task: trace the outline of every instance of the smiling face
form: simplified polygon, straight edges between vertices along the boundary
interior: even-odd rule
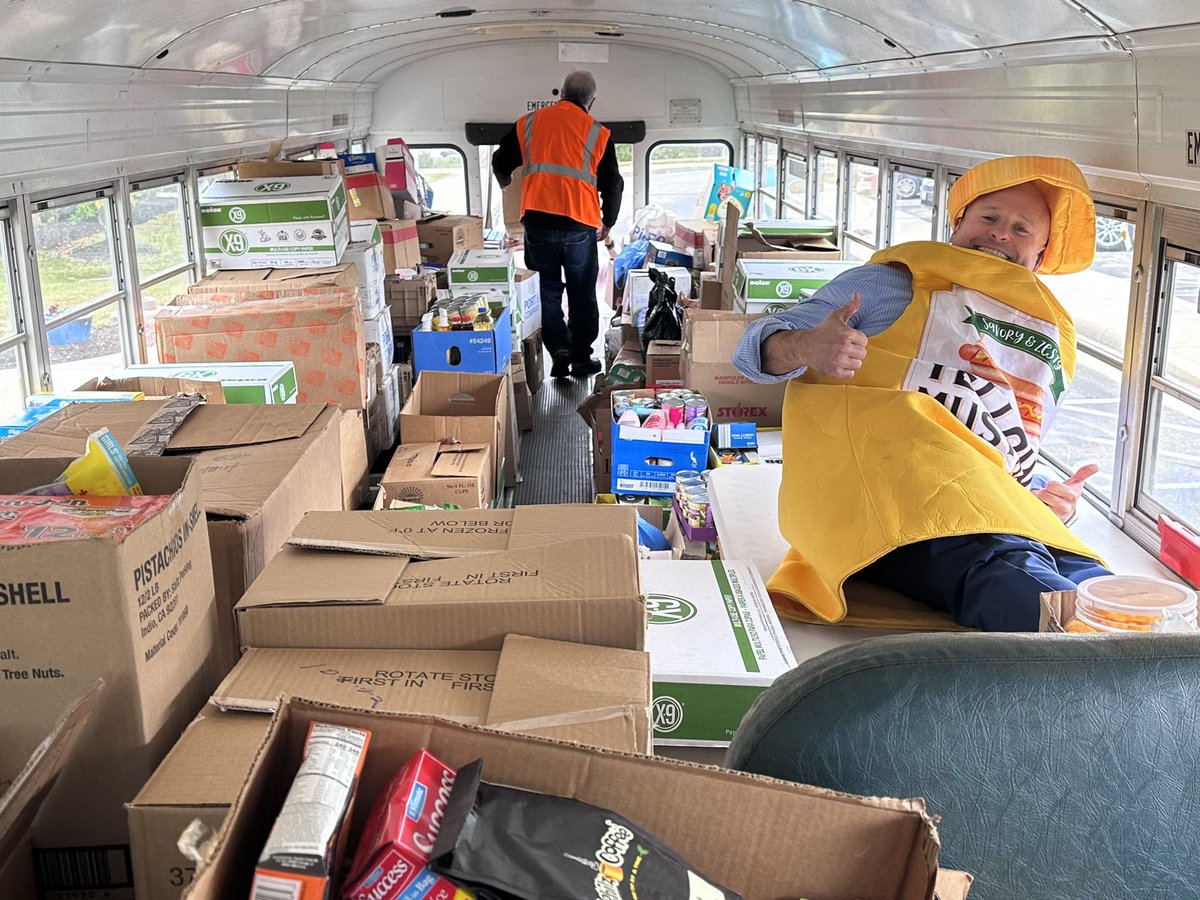
[[[1049,236],[1050,212],[1043,195],[1033,183],[1025,183],[981,196],[970,203],[951,235],[950,241],[952,245],[986,252],[1036,271]]]

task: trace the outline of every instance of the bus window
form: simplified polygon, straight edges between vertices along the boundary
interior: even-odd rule
[[[466,215],[470,211],[467,189],[467,173],[465,156],[459,148],[454,146],[415,145],[410,147],[417,170],[427,181],[433,194],[432,209],[456,215]]]
[[[1104,206],[1098,207],[1097,235],[1104,231],[1099,222],[1119,223],[1128,235],[1128,246],[1104,248],[1098,246],[1092,265],[1087,271],[1066,275],[1039,276],[1073,317],[1077,332],[1077,363],[1074,381],[1041,448],[1043,455],[1068,476],[1087,463],[1098,463],[1102,469],[1085,483],[1089,493],[1111,500],[1114,474],[1119,469],[1118,446],[1122,377],[1128,316],[1133,274],[1133,237],[1136,223],[1103,215]]]
[[[813,210],[816,217],[835,222],[838,220],[838,160],[837,155],[828,151],[818,150],[815,157],[815,167],[816,173]]]
[[[16,297],[11,274],[13,268],[11,224],[7,215],[7,210],[0,209],[0,418],[5,418],[21,409],[25,394],[22,373],[24,369],[25,340],[16,304]]]
[[[709,142],[687,141],[654,144],[650,149],[648,156],[647,187],[647,204],[657,204],[680,218],[688,219],[698,217],[704,194],[711,184],[714,164],[732,164],[733,148],[724,141]]]
[[[757,155],[758,151],[758,143],[757,136],[752,133],[747,133],[744,138],[743,155],[741,164],[741,168],[756,172],[758,165]]]
[[[1200,292],[1200,254],[1168,246],[1152,359],[1157,360],[1151,375],[1148,407],[1145,462],[1142,468],[1141,492],[1155,504],[1195,528],[1200,528],[1200,360],[1200,314],[1197,297]]]
[[[807,206],[807,160],[805,156],[785,152],[783,166],[783,181],[780,205],[780,217],[788,219],[805,219]]]
[[[620,173],[624,182],[624,186],[620,213],[617,221],[611,230],[613,237],[623,242],[627,239],[631,226],[635,202],[633,158],[633,144],[617,144],[615,149]]]
[[[194,266],[190,244],[188,216],[180,175],[162,184],[131,184],[130,204],[143,316],[146,362],[158,362],[154,328],[154,320],[157,310],[187,290],[192,281]]]
[[[934,217],[934,174],[932,170],[896,165],[891,165],[890,170],[890,219],[889,223],[890,245],[911,241],[928,241],[933,239]]]
[[[778,168],[779,146],[776,141],[763,139],[761,146],[762,159],[756,195],[758,199],[757,206],[760,218],[771,219],[777,218]]]
[[[850,157],[847,166],[847,184],[845,189],[846,211],[844,231],[846,257],[865,260],[877,249],[878,243],[877,229],[879,192],[878,180],[879,172],[878,164],[870,160]]]
[[[99,371],[123,364],[126,350],[122,304],[124,297],[117,271],[112,200],[107,190],[80,200],[55,200],[34,203],[32,218],[37,270],[50,353],[51,389],[72,391]]]

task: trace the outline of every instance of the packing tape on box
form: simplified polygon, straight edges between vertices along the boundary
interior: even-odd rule
[[[585,724],[619,718],[633,718],[633,708],[627,704],[622,706],[604,707],[588,710],[582,710],[559,714],[486,725],[489,729],[507,732],[520,732],[525,733],[557,727]]]
[[[174,395],[165,401],[159,411],[142,425],[124,447],[127,456],[152,457],[163,456],[172,437],[189,414],[197,407],[206,402],[204,396],[198,393]]]

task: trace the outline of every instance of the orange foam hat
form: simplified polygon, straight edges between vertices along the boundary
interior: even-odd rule
[[[1084,175],[1074,163],[1064,158],[1018,156],[998,158],[981,163],[964,173],[950,188],[948,203],[951,223],[957,224],[969,204],[983,195],[1029,182],[1034,183],[1046,200],[1051,216],[1048,243],[1038,273],[1043,274],[1066,274],[1085,270],[1092,264],[1095,248],[1095,214],[1094,205]]]

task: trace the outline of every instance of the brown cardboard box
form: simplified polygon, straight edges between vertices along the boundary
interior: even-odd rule
[[[399,220],[380,220],[378,223],[383,240],[384,271],[389,275],[401,269],[415,269],[421,262],[416,219],[401,219]]]
[[[347,196],[347,210],[350,221],[360,221],[378,219],[398,219],[391,191],[385,177],[377,172],[364,172],[345,176],[345,184]]]
[[[509,443],[509,396],[511,389],[507,375],[495,375],[426,371],[421,373],[400,413],[400,435],[405,444],[436,442],[488,443],[493,451],[492,459],[496,485],[506,484],[506,448]]]
[[[399,445],[394,453],[380,482],[380,498],[385,506],[393,500],[436,506],[451,504],[467,509],[488,507],[493,497],[494,475],[490,446],[486,443],[460,444],[429,443]]]
[[[253,160],[238,162],[236,169],[237,179],[265,178],[277,178],[311,176],[331,176],[343,174],[338,160],[271,160]]]
[[[511,181],[509,185],[502,189],[502,198],[504,225],[507,235],[512,238],[519,238],[523,236],[524,231],[521,219],[522,186],[524,167],[520,166],[511,173]]]
[[[649,667],[645,653],[540,640],[514,635],[507,638],[501,651],[249,650],[128,808],[137,900],[175,900],[191,877],[192,863],[180,854],[175,841],[195,817],[213,830],[219,828],[251,768],[256,753],[268,731],[281,695],[304,695],[334,704],[438,716],[445,719],[589,744],[625,752],[649,753]]]
[[[436,295],[436,275],[429,273],[414,279],[401,279],[392,275],[386,276],[384,285],[385,298],[393,324],[393,331],[398,334],[401,328],[413,328],[420,324],[421,316],[430,306]]]
[[[485,780],[549,794],[566,795],[616,812],[655,835],[708,876],[753,900],[804,897],[886,897],[898,900],[931,900],[937,874],[938,835],[920,799],[862,798],[798,784],[707,767],[566,745],[423,717],[360,711],[290,699],[280,710],[244,788],[212,846],[205,867],[186,896],[191,900],[219,900],[247,895],[255,860],[295,775],[306,731],[312,720],[370,729],[372,736],[358,796],[374,798],[404,759],[423,747],[454,769],[481,758]],[[358,827],[366,813],[355,816]]]
[[[701,272],[700,280],[699,307],[703,309],[716,310],[721,309],[723,288],[715,272]],[[730,292],[731,306],[732,311],[732,292]]]
[[[314,269],[261,268],[257,269],[219,270],[188,286],[187,293],[193,295],[222,295],[241,300],[295,298],[312,296],[321,297],[354,298],[359,294],[360,276],[353,262],[336,266]]]
[[[588,426],[592,439],[593,487],[595,494],[609,493],[612,488],[611,466],[612,456],[611,437],[612,433],[611,398],[611,391],[622,387],[604,385],[603,376],[597,376],[595,389],[577,408],[578,413]]]
[[[367,457],[365,419],[363,410],[340,410],[340,447],[343,499],[343,509],[352,510],[360,508],[366,500],[369,487],[369,463]]]
[[[1056,591],[1041,593],[1040,598],[1040,615],[1039,632],[1065,633],[1065,626],[1074,617],[1077,595],[1077,591]]]
[[[521,345],[527,385],[531,394],[536,394],[542,385],[544,378],[543,349],[541,328],[523,340]]]
[[[635,513],[623,507],[561,506],[522,506],[515,509],[312,513],[300,521],[288,546],[275,557],[237,605],[236,613],[243,646],[405,649],[499,649],[505,634],[520,633],[547,639],[637,649],[644,645],[645,615],[637,564]]]
[[[109,863],[102,883],[83,887],[127,887],[125,802],[131,799],[208,696],[219,677],[215,660],[217,622],[209,548],[196,463],[190,459],[132,457],[129,462],[146,495],[171,497],[170,503],[121,539],[67,539],[5,547],[3,581],[4,702],[0,704],[0,784],[13,778],[53,726],[61,711],[101,678],[107,683],[70,761],[40,810],[32,832],[33,843],[51,871],[97,874],[87,863],[98,856]],[[0,460],[0,494],[14,494],[55,480],[69,459]]]
[[[290,360],[296,369],[298,403],[336,403],[344,408],[364,408],[367,398],[364,325],[356,294],[349,297],[323,295],[259,300],[240,300],[236,295],[216,294],[208,295],[183,295],[159,310],[154,323],[160,358],[163,363]]]
[[[446,265],[455,251],[483,247],[482,224],[481,218],[473,216],[455,216],[437,215],[418,220],[417,226],[422,258],[424,262]]]
[[[648,385],[677,386],[682,385],[680,367],[682,348],[682,341],[663,341],[655,340],[650,342],[647,352],[645,364],[646,368],[646,380]]]
[[[219,382],[152,376],[141,376],[115,379],[107,376],[102,376],[89,380],[75,389],[81,391],[107,391],[120,392],[141,391],[147,399],[158,399],[168,397],[178,393],[198,393],[205,397],[207,403],[218,404],[225,404],[223,388]]]
[[[71,704],[34,750],[22,768],[11,781],[1,782],[6,788],[0,792],[0,897],[18,899],[36,897],[33,850],[30,832],[43,800],[53,788],[90,716],[91,711],[103,689],[103,682],[98,681],[82,696]]]
[[[207,543],[211,549],[219,624],[218,663],[222,674],[236,662],[239,647],[231,609],[289,535],[304,513],[313,509],[338,510],[344,505],[339,410],[331,405],[231,405],[196,407],[171,437],[166,452],[195,456],[200,498],[208,517]],[[0,458],[73,457],[83,452],[88,434],[106,426],[122,445],[160,410],[161,400],[126,403],[72,404],[13,439],[0,443]]]
[[[714,424],[734,421],[755,423],[759,428],[780,426],[782,422],[782,405],[787,381],[765,384],[753,382],[738,371],[731,362],[734,349],[746,326],[759,315],[694,309],[685,313],[681,376],[686,387],[699,392],[709,401],[710,421]]]
[[[529,431],[534,427],[533,400],[528,383],[523,378],[518,382],[514,382],[514,405],[518,429],[522,432]]]
[[[839,247],[825,239],[803,234],[791,235],[774,235],[770,237],[738,235],[740,215],[734,203],[726,206],[726,219],[718,253],[716,274],[721,285],[721,297],[720,310],[734,310],[734,296],[733,279],[737,258],[764,259],[841,259],[842,253]]]

